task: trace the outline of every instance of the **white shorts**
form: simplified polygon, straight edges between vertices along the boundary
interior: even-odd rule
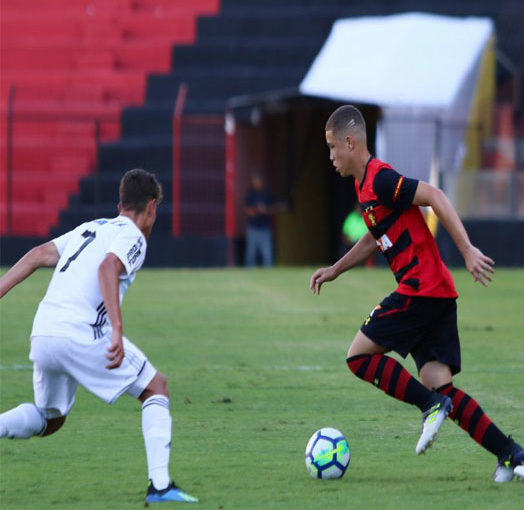
[[[107,336],[91,343],[79,342],[69,338],[37,336],[31,338],[30,360],[34,363],[33,372],[33,383],[36,406],[42,410],[48,419],[67,415],[74,402],[77,385],[81,384],[89,391],[111,405],[122,393],[127,393],[136,398],[144,391],[156,373],[156,371],[143,352],[124,336],[123,341],[125,356],[120,366],[110,370],[105,367],[110,362],[106,357],[111,338]]]

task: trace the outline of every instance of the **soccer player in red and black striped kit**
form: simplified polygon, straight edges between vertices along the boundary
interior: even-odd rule
[[[461,221],[452,205],[442,191],[426,183],[400,175],[387,164],[371,156],[367,147],[365,122],[360,111],[355,106],[347,105],[336,109],[326,123],[326,139],[335,170],[343,177],[354,176],[358,200],[369,232],[349,251],[332,266],[318,269],[311,277],[310,288],[318,295],[322,284],[332,280],[367,259],[378,247],[385,256],[398,283],[398,288],[374,309],[355,336],[347,355],[347,366],[356,376],[374,385],[392,397],[417,406],[422,412],[422,432],[416,448],[417,455],[423,453],[430,447],[447,416],[456,421],[472,438],[498,458],[493,480],[499,482],[511,481],[515,476],[524,479],[524,451],[520,445],[501,432],[472,397],[454,386],[452,377],[460,371],[460,348],[457,326],[456,303],[457,294],[450,273],[442,261],[433,237],[418,206],[430,206],[450,235],[464,258],[466,267],[475,280],[486,286],[491,280],[493,261],[472,245]],[[411,353],[416,363],[421,383],[394,359],[384,354],[392,349],[404,357]]]

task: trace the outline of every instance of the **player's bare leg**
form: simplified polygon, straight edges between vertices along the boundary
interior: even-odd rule
[[[400,400],[417,406],[423,413],[423,421],[422,432],[416,448],[416,454],[424,453],[432,444],[443,422],[451,409],[451,399],[430,390],[413,377],[394,359],[384,354],[388,350],[372,340],[359,330],[348,351],[347,363],[350,370],[359,377],[373,384],[389,395]]]
[[[169,396],[167,380],[164,375],[159,372],[157,372],[146,388],[138,398],[140,402],[144,403],[146,400],[154,395],[161,395],[169,398]]]
[[[419,375],[422,383],[429,389],[434,390],[442,386],[452,382],[452,375],[451,370],[448,365],[445,364],[438,361],[432,361],[425,364],[421,369]]]
[[[347,359],[355,356],[368,354],[369,355],[387,352],[389,350],[384,347],[378,344],[365,335],[362,331],[359,330],[350,346],[347,355]]]
[[[169,462],[171,445],[172,423],[169,407],[169,397],[167,380],[163,374],[157,372],[146,388],[138,398],[142,405],[142,427],[148,467],[148,473],[150,481],[146,496],[146,504],[157,502],[175,501],[194,502],[198,500],[184,492],[174,484],[169,475]]]
[[[42,434],[42,437],[48,436],[53,434],[59,430],[62,427],[66,420],[66,416],[61,416],[59,417],[47,419],[47,425],[45,430]]]

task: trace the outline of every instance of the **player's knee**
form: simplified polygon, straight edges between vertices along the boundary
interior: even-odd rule
[[[140,396],[139,400],[143,402],[148,398],[154,395],[162,395],[169,396],[168,390],[168,386],[166,377],[161,373],[157,372],[146,388]]]
[[[349,359],[357,356],[363,354],[363,353],[359,351],[358,346],[359,345],[356,345],[355,341],[353,341],[350,346],[347,353],[346,358],[346,360],[350,360]]]
[[[66,416],[59,416],[61,417],[47,419],[47,424],[45,430],[42,434],[42,437],[48,436],[54,433],[60,429],[62,427],[66,420]]]
[[[349,358],[361,355],[369,355],[383,353],[388,351],[388,349],[376,343],[367,336],[360,330],[359,330],[355,336],[350,346],[347,354],[347,358]]]
[[[425,387],[432,390],[443,386],[452,382],[452,373],[450,367],[438,361],[431,361],[423,365],[419,372],[420,380]]]
[[[168,383],[166,378],[163,373],[158,372],[156,375],[156,385],[158,389],[157,394],[160,394],[168,396]]]

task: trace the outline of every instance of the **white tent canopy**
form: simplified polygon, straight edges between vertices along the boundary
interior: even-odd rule
[[[379,105],[383,110],[377,138],[377,155],[408,175],[428,181],[431,164],[437,151],[445,170],[455,170],[460,167],[465,126],[468,121],[484,49],[493,33],[493,22],[486,18],[456,18],[429,14],[410,13],[393,16],[342,19],[335,22],[329,36],[300,85],[300,93],[342,101]]]

